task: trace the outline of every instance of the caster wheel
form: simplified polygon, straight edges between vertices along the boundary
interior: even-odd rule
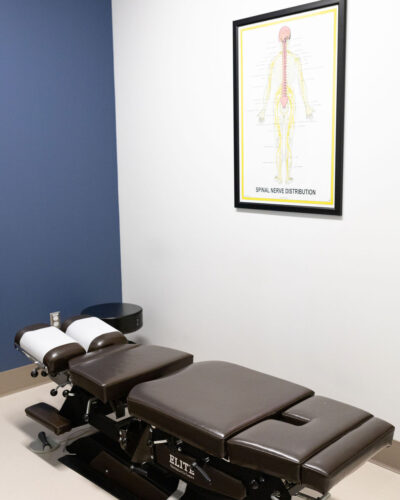
[[[31,377],[36,378],[38,376],[38,372],[37,370],[33,370],[31,373]]]
[[[58,392],[57,389],[52,389],[50,392],[51,396],[57,396]]]
[[[46,377],[48,375],[46,371],[43,370],[41,373],[42,378],[43,377]]]
[[[69,390],[64,390],[62,394],[65,398],[68,397],[69,393]]]

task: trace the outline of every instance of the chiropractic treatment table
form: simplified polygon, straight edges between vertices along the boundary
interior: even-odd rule
[[[365,411],[316,394],[308,388],[228,362],[213,361],[193,363],[193,355],[178,350],[152,345],[140,345],[129,342],[123,334],[96,317],[76,316],[63,323],[61,329],[43,323],[23,328],[15,336],[15,346],[37,364],[33,377],[40,371],[52,379],[63,392],[65,402],[60,410],[43,402],[25,409],[27,415],[57,435],[88,424],[92,433],[70,442],[62,462],[121,499],[158,500],[196,499],[277,500],[327,498],[332,487],[383,448],[391,444],[395,427]],[[304,488],[310,488],[315,493],[305,493]]]

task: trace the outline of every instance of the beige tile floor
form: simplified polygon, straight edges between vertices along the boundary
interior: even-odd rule
[[[52,499],[56,500],[87,499],[101,500],[114,498],[57,461],[58,457],[63,454],[62,446],[56,451],[45,456],[36,455],[29,451],[27,447],[41,429],[39,425],[27,418],[24,412],[24,408],[41,400],[57,406],[62,402],[62,395],[54,399],[48,394],[52,384],[47,384],[38,387],[0,398],[0,500],[41,500]],[[331,500],[400,500],[400,475],[370,463],[368,463],[344,480],[332,490]]]

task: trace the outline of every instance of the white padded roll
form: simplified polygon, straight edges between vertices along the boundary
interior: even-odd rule
[[[73,321],[68,327],[66,331],[67,335],[71,337],[77,341],[87,352],[90,345],[94,339],[101,335],[112,332],[116,330],[108,324],[96,317],[87,317],[89,318],[84,318]]]
[[[25,332],[22,336],[20,342],[20,347],[31,356],[38,361],[42,362],[45,355],[51,350],[60,346],[75,343],[75,341],[57,328],[52,326]]]

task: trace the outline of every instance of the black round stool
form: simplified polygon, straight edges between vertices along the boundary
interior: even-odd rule
[[[128,303],[105,303],[87,307],[81,311],[81,314],[98,317],[116,329],[125,334],[134,332],[141,328],[143,324],[143,311],[141,307],[137,305]]]

